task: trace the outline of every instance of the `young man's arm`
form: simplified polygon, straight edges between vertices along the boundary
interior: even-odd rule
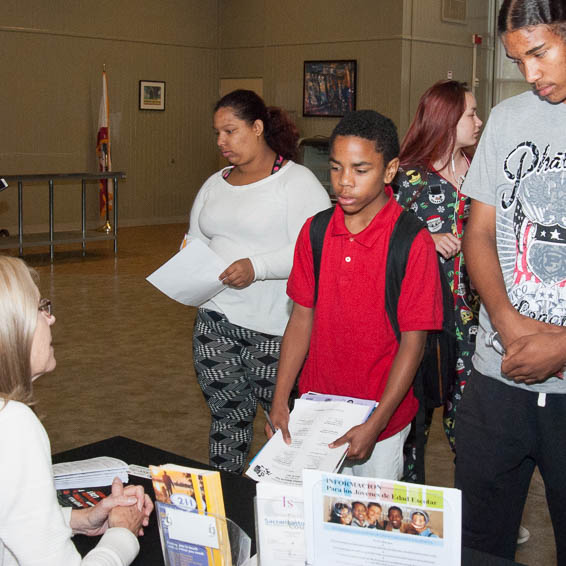
[[[529,318],[518,313],[509,300],[505,286],[496,246],[496,207],[472,199],[471,213],[467,224],[463,243],[463,247],[467,268],[474,285],[477,289],[494,327],[499,332],[507,353],[502,363],[502,371],[517,382],[533,383],[543,381],[561,368],[566,360],[566,332],[561,328]],[[548,333],[553,334],[553,339],[549,339]]]
[[[377,408],[366,422],[352,428],[345,434],[333,442],[330,446],[332,448],[340,446],[346,443],[350,444],[347,455],[349,459],[361,460],[367,458],[374,448],[378,437],[386,427],[395,411],[411,387],[415,375],[423,356],[427,333],[426,331],[410,331],[401,333],[401,339],[399,348],[392,365],[384,392]]]
[[[282,340],[281,351],[277,375],[275,392],[270,413],[271,422],[276,429],[281,429],[284,441],[288,444],[292,443],[288,429],[289,415],[288,400],[297,376],[303,364],[309,348],[313,319],[314,310],[293,302],[293,309]],[[269,439],[273,434],[270,425],[266,422],[265,432]]]

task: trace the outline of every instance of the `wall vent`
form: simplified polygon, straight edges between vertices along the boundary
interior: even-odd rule
[[[442,20],[444,21],[465,24],[467,15],[467,0],[442,0]]]

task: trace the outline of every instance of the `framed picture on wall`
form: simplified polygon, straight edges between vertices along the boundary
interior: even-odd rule
[[[157,81],[139,80],[139,110],[152,110],[165,111],[165,89],[166,83],[162,81]]]
[[[330,61],[304,61],[303,97],[303,117],[342,117],[347,113],[356,109],[356,60],[332,60]]]

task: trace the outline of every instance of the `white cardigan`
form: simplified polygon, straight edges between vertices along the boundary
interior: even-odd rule
[[[79,566],[128,566],[139,553],[139,544],[136,536],[125,528],[109,528],[95,548],[82,560],[71,539],[72,533],[70,526],[71,508],[59,507],[53,481],[50,444],[46,431],[32,410],[20,402],[10,401],[6,404],[0,398],[0,439],[0,538],[5,546],[4,566]]]
[[[226,267],[238,259],[250,258],[255,272],[255,281],[245,289],[226,288],[201,307],[224,313],[231,323],[253,330],[275,335],[283,335],[290,313],[291,303],[286,294],[286,282],[292,266],[294,248],[299,231],[307,218],[330,206],[329,196],[312,172],[304,166],[288,161],[278,172],[252,184],[241,186],[230,185],[222,176],[222,171],[217,172],[206,181],[197,195],[192,208],[187,242],[195,238],[203,240],[210,248],[226,261]]]

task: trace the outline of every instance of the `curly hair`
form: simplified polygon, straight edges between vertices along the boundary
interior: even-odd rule
[[[386,164],[399,155],[399,141],[396,127],[392,120],[373,110],[360,110],[346,114],[340,121],[334,129],[330,138],[331,149],[337,136],[353,136],[369,140],[375,142],[376,151],[383,154],[384,163]]]

